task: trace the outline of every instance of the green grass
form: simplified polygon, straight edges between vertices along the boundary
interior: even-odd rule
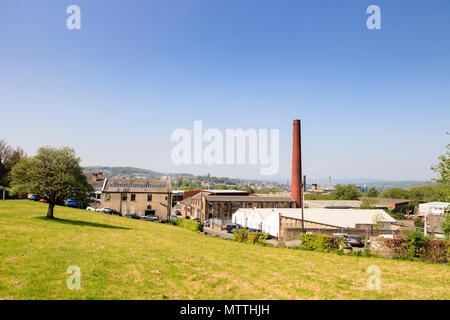
[[[44,218],[47,208],[45,204],[26,201],[0,201],[0,299],[450,299],[450,266],[418,262],[348,256],[282,248],[264,247],[211,237],[175,226],[136,220],[70,208],[55,207],[55,221]],[[81,290],[69,290],[66,285],[67,269],[71,264],[81,267]],[[366,285],[369,275],[366,271],[369,265],[378,265],[381,270],[381,290],[369,290]]]

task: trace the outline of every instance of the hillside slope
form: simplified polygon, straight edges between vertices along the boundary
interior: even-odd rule
[[[169,225],[135,220],[82,210],[59,207],[55,209],[56,221],[45,219],[46,205],[27,201],[0,201],[0,299],[424,299],[450,299],[450,267],[445,265],[337,255],[244,244],[208,236]],[[81,290],[69,290],[66,285],[67,269],[71,264],[81,267]],[[369,276],[366,272],[369,265],[378,265],[381,270],[381,291],[369,290],[366,285]]]

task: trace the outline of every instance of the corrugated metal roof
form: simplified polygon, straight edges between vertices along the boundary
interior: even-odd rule
[[[207,195],[206,198],[209,201],[232,201],[253,202],[260,202],[264,201],[269,202],[294,202],[295,200],[291,197],[282,196],[278,197],[272,196],[258,196],[254,195],[248,196],[237,196],[233,195],[229,196]]]
[[[379,215],[379,222],[395,222],[395,220],[383,210],[379,209],[337,209],[315,208],[304,208],[304,220],[307,221],[322,224],[345,228],[355,228],[356,224],[374,224],[377,215]],[[256,210],[262,216],[263,214],[267,216],[273,211],[277,212],[282,216],[288,218],[301,220],[301,209],[297,208],[277,208],[273,209],[269,208],[256,208],[254,209],[239,209],[242,210]]]

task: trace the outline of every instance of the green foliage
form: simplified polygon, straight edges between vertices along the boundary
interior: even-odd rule
[[[414,226],[422,228],[424,228],[424,220],[418,217],[414,219]]]
[[[446,202],[450,201],[450,185],[446,184],[435,184],[431,185],[427,185],[409,188],[410,189],[394,188],[386,190],[379,194],[379,198],[405,199],[413,200],[413,204],[416,204],[420,202],[425,202],[442,201]],[[408,207],[409,210],[413,210],[414,208]]]
[[[397,260],[403,260],[410,261],[415,260],[410,256],[412,255],[406,254],[396,254],[391,257],[391,258]]]
[[[337,250],[344,244],[344,240],[339,238],[327,235],[322,234],[310,233],[303,233],[300,237],[301,243],[301,247],[306,248],[304,249],[310,250],[326,252]]]
[[[433,179],[435,181],[442,184],[449,185],[450,183],[450,144],[447,144],[446,149],[447,147],[447,149],[446,153],[442,155],[438,158],[439,160],[438,164],[432,166],[431,169],[435,172],[439,174],[439,178]],[[449,131],[445,134],[450,135]]]
[[[369,189],[367,195],[367,196],[372,198],[376,198],[379,194],[378,190],[374,187],[370,188]]]
[[[391,188],[380,193],[379,196],[381,198],[404,199],[409,199],[409,194],[407,190],[400,188]]]
[[[449,240],[450,238],[450,214],[446,212],[443,223],[441,224],[441,228],[444,233],[445,238]]]
[[[414,231],[412,232],[411,232],[406,235],[407,245],[409,252],[412,257],[418,257],[422,256],[424,251],[424,247],[429,240],[429,238],[425,236],[422,232],[418,231]]]
[[[258,232],[250,232],[245,228],[241,229],[233,230],[233,239],[234,241],[250,243],[251,244],[259,244],[266,245],[267,243],[266,241],[268,237],[266,233]]]
[[[386,211],[389,215],[395,219],[400,220],[405,220],[406,218],[404,213],[398,212],[391,210],[386,210]]]
[[[328,194],[317,193],[313,193],[311,194],[304,194],[304,200],[329,200],[330,198]]]
[[[173,224],[192,231],[203,231],[203,224],[199,222],[197,222],[193,220],[187,219],[177,218],[175,221],[171,220],[172,225]]]
[[[87,180],[80,165],[80,158],[76,157],[73,149],[66,147],[62,148],[42,147],[38,149],[37,155],[31,158],[25,158],[19,161],[11,170],[11,186],[9,190],[12,195],[35,194],[46,198],[50,207],[46,216],[53,219],[53,208],[56,203],[72,197],[86,203],[89,193],[94,190]]]
[[[376,209],[376,200],[374,199],[368,198],[364,198],[362,201],[361,206],[360,204],[359,209]]]
[[[22,159],[26,157],[25,153],[20,147],[14,148],[5,142],[4,140],[0,139],[0,186],[8,187],[10,180],[8,175],[14,166]]]
[[[356,186],[357,185],[349,184],[345,185],[341,185],[337,184],[335,188],[330,194],[329,198],[332,200],[358,200],[358,198],[363,195],[362,194]]]

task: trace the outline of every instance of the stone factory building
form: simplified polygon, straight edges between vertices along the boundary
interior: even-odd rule
[[[208,219],[214,219],[216,224],[223,220],[225,224],[231,222],[232,214],[241,208],[296,208],[296,201],[289,195],[280,195],[250,194],[229,193],[225,194],[226,190],[223,190],[224,194],[217,192],[202,191],[189,198],[183,200],[180,204],[180,212],[182,216],[188,216],[192,218],[199,218],[203,222]]]
[[[91,205],[97,208],[108,207],[122,213],[122,215],[131,214],[135,214],[140,216],[149,215],[156,215],[161,220],[166,220],[170,219],[171,209],[172,193],[170,181],[166,181],[147,179],[105,178],[100,171],[86,174],[87,180],[93,186],[95,191],[91,198]]]
[[[131,179],[111,178],[106,180],[105,186],[102,192],[101,200],[103,207],[109,207],[122,213],[122,215],[131,214],[135,214],[140,216],[149,215],[156,215],[161,220],[169,220],[171,211],[171,201],[172,195],[170,182],[157,180],[143,179]]]

